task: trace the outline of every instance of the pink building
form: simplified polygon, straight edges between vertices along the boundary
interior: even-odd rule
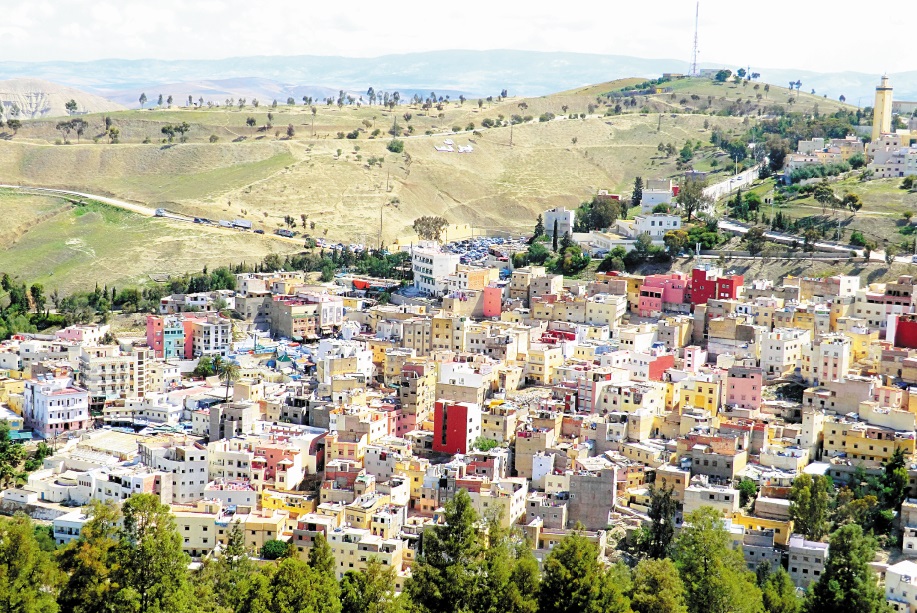
[[[760,408],[761,402],[763,375],[762,368],[752,367],[732,366],[728,371],[727,378],[727,393],[726,404],[749,410],[756,410]]]
[[[86,344],[99,344],[111,327],[106,324],[102,325],[96,324],[86,324],[69,326],[56,332],[55,337],[62,340]]]
[[[707,360],[707,352],[697,346],[692,345],[684,348],[683,359],[684,364],[683,369],[688,372],[697,373],[701,367],[705,365]]]
[[[657,316],[665,310],[672,310],[666,306],[685,303],[685,291],[687,284],[687,278],[685,273],[677,273],[648,275],[641,286],[638,307],[639,315],[643,317]]]
[[[500,317],[502,309],[503,288],[495,284],[491,284],[483,289],[483,317]]]

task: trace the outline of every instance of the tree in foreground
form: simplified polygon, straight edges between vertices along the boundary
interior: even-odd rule
[[[484,549],[477,524],[478,518],[469,495],[461,489],[445,506],[444,520],[445,524],[426,531],[424,535],[422,552],[418,557],[406,589],[415,610],[422,613],[445,613],[471,610],[477,571],[483,557]]]
[[[829,477],[820,475],[813,476],[803,473],[794,479],[790,494],[790,514],[794,522],[795,530],[810,540],[819,540],[828,533],[829,525],[829,508],[833,485]]]
[[[889,613],[892,609],[885,599],[884,591],[878,586],[877,579],[869,565],[875,556],[876,546],[872,538],[864,535],[861,526],[850,524],[840,528],[831,536],[828,556],[824,571],[807,595],[804,609],[808,613],[819,613],[827,611],[855,611],[859,613]]]
[[[687,613],[687,608],[685,604],[685,588],[674,563],[669,559],[649,559],[640,561],[635,569],[631,607],[635,613]]]
[[[803,602],[796,594],[796,587],[788,573],[784,568],[780,567],[775,573],[769,573],[761,586],[763,603],[765,613],[799,613]]]
[[[713,507],[702,507],[685,517],[685,525],[676,542],[674,557],[686,589],[686,602],[689,613],[757,613],[761,607],[761,593],[755,583],[755,575],[747,570],[742,554],[731,547],[731,539],[722,522],[722,515]]]
[[[645,551],[647,557],[657,559],[666,558],[671,555],[675,532],[675,522],[676,502],[673,496],[673,487],[650,487],[650,506],[648,512],[650,520]]]
[[[200,606],[209,603],[214,611],[239,611],[245,599],[252,581],[256,580],[257,570],[244,541],[244,535],[240,521],[234,521],[229,531],[225,547],[217,558],[205,560],[193,577],[195,602]]]
[[[118,587],[113,600],[118,610],[140,613],[188,611],[191,607],[190,588],[187,571],[189,559],[182,549],[181,538],[176,530],[174,518],[168,505],[162,504],[156,496],[151,494],[137,494],[127,499],[122,506],[123,526],[119,532],[121,538],[114,552],[111,580]]]
[[[77,613],[91,613],[111,610],[113,596],[117,588],[112,582],[110,578],[115,550],[118,545],[118,525],[121,519],[120,511],[116,505],[93,502],[87,510],[87,516],[91,518],[83,528],[79,537],[71,542],[58,553],[59,567],[69,576],[58,597],[58,601],[62,610]]]
[[[36,538],[31,521],[24,515],[18,514],[12,518],[0,518],[0,604],[0,609],[10,613],[57,613],[58,607],[55,596],[61,581],[61,576],[49,553],[42,550]]]
[[[360,572],[347,571],[341,582],[341,613],[400,613],[404,611],[403,600],[395,596],[394,588],[394,568],[382,565],[375,557],[371,557],[368,561],[366,569]]]
[[[625,613],[630,611],[630,600],[626,595],[629,590],[630,579],[628,570],[620,565],[615,565],[606,571],[598,559],[598,547],[581,534],[572,534],[555,546],[544,562],[544,569],[538,603],[538,613]]]

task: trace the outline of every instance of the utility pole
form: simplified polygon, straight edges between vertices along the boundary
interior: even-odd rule
[[[510,135],[510,146],[512,149],[513,143],[513,127],[514,125],[511,119],[510,122],[510,126],[511,130]]]

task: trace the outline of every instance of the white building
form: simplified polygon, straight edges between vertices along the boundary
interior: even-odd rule
[[[58,546],[62,546],[79,537],[83,528],[92,519],[82,509],[78,509],[60,516],[52,520],[53,537]]]
[[[455,272],[460,262],[460,255],[444,252],[437,243],[430,241],[423,241],[417,246],[412,248],[412,266],[414,277],[414,287],[419,291],[432,296],[441,296],[447,289],[446,278]]]
[[[667,232],[681,229],[682,225],[681,216],[662,213],[655,213],[653,214],[647,214],[637,215],[632,222],[624,222],[626,226],[621,226],[619,221],[619,226],[623,230],[627,230],[630,236],[635,238],[643,234],[648,234],[655,244],[663,244],[663,237]]]
[[[886,569],[885,582],[886,598],[894,610],[903,613],[911,613],[917,610],[917,563],[907,560],[896,563]]]
[[[763,340],[761,350],[761,366],[766,375],[777,377],[800,366],[804,347],[808,348],[811,344],[811,331],[793,328],[778,328],[766,334]]]
[[[204,319],[194,319],[191,324],[192,344],[192,353],[194,357],[219,355],[223,357],[227,357],[232,339],[232,324],[230,319],[216,315],[212,315]]]
[[[815,542],[807,540],[795,533],[789,540],[789,550],[788,571],[792,580],[797,587],[807,588],[810,583],[818,581],[824,571],[829,551],[828,543]]]
[[[560,240],[567,232],[572,236],[575,223],[575,211],[567,209],[563,207],[557,207],[543,212],[543,222],[546,236],[554,238],[555,221],[557,225],[557,239]]]
[[[179,364],[156,360],[147,364],[147,391],[164,393],[168,392],[179,385],[181,380],[181,374]]]
[[[164,447],[155,447],[140,443],[140,449],[141,457],[144,464],[154,470],[173,474],[172,491],[172,503],[188,503],[203,499],[205,489],[209,481],[209,466],[207,449],[194,445],[179,445]]]
[[[842,380],[847,376],[850,368],[852,342],[849,336],[838,334],[824,336],[818,345],[814,346],[808,343],[802,347],[802,376],[805,381],[814,385],[831,381]]]
[[[68,433],[81,431],[88,427],[90,421],[89,408],[89,395],[85,389],[74,386],[71,378],[43,378],[26,381],[23,397],[23,412],[26,427],[31,427],[37,434],[47,439]]]
[[[132,347],[129,352],[123,352],[116,346],[81,347],[79,362],[80,383],[86,388],[94,405],[100,407],[107,400],[141,395],[147,391],[146,365],[153,360],[153,350],[146,347]]]

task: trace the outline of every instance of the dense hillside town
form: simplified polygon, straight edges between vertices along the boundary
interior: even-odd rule
[[[24,445],[30,458],[23,473],[6,461],[2,509],[45,520],[57,548],[84,539],[102,505],[123,504],[142,493],[167,510],[189,560],[219,559],[237,526],[241,545],[254,556],[273,557],[276,549],[307,562],[317,543],[327,543],[337,580],[376,561],[392,571],[392,591],[403,592],[424,552],[425,533],[443,526],[459,500],[468,514],[518,532],[540,565],[569,539],[584,540],[601,561],[642,560],[655,545],[670,553],[694,523],[706,521],[742,555],[741,572],[784,569],[796,588],[811,588],[832,568],[830,529],[854,524],[882,537],[884,557],[867,560],[885,580],[890,600],[906,602],[893,588],[913,576],[917,523],[917,470],[911,462],[917,442],[917,328],[912,277],[866,285],[853,276],[752,281],[705,264],[686,274],[598,273],[594,281],[569,279],[534,265],[509,270],[496,245],[480,265],[464,265],[452,250],[425,243],[412,252],[415,289],[379,302],[383,281],[343,273],[325,284],[302,272],[240,273],[234,289],[163,297],[157,314],[146,315],[145,336],[114,338],[108,324],[75,324],[50,335],[18,335],[0,345],[0,397],[8,425],[5,446]],[[668,521],[671,533],[662,545],[647,539]]]

